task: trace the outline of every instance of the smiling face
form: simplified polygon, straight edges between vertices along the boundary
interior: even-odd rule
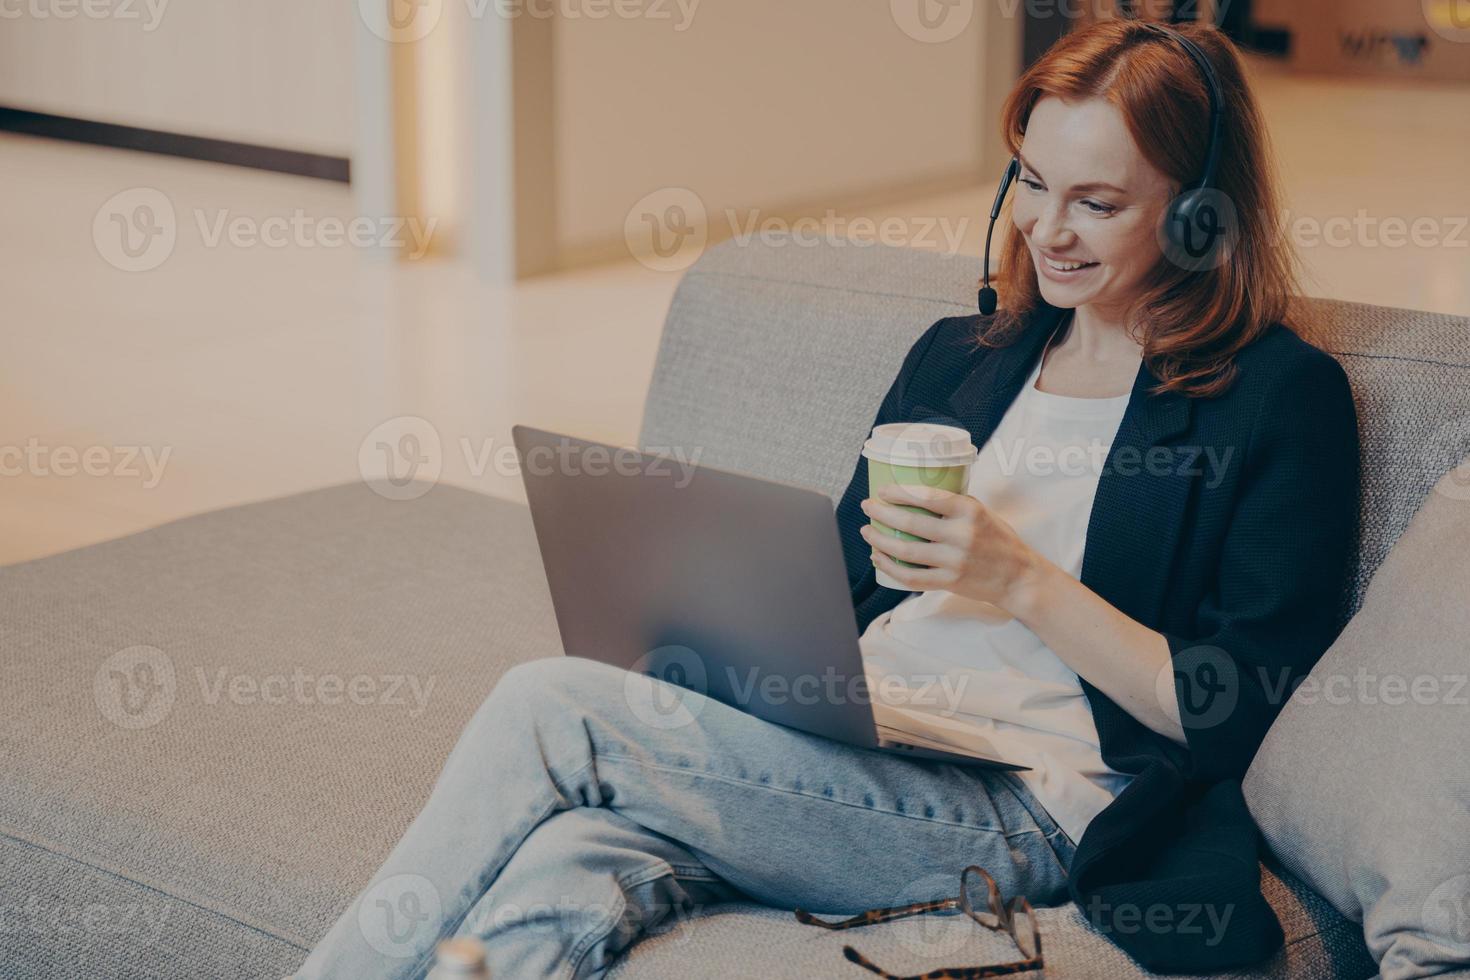
[[[1171,180],[1145,160],[1128,131],[1124,118],[1115,106],[1097,97],[1070,102],[1050,95],[1039,100],[1030,113],[1020,151],[1021,167],[1012,207],[1013,220],[1025,240],[1037,272],[1041,296],[1054,307],[1073,308],[1088,305],[1111,316],[1125,317],[1142,291],[1142,285],[1163,255],[1156,233],[1172,191]]]

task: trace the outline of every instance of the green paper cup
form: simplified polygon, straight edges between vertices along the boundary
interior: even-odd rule
[[[878,426],[864,445],[862,455],[868,460],[869,497],[877,499],[880,488],[889,484],[936,487],[955,493],[966,493],[973,464],[978,454],[968,431],[962,428],[929,423],[893,423]],[[910,541],[927,540],[887,526],[875,520],[870,520],[870,525],[879,532]],[[906,588],[880,570],[875,570],[878,584],[893,589]],[[923,507],[898,505],[912,512],[937,516]],[[908,567],[927,567],[896,559],[897,564]]]

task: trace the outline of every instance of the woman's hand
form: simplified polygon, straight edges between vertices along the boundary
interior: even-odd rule
[[[874,549],[874,564],[907,588],[917,591],[940,589],[998,606],[1024,624],[1078,675],[1087,679],[1147,727],[1183,746],[1187,744],[1173,682],[1171,651],[1164,635],[1132,619],[1022,541],[1012,527],[971,496],[924,486],[888,485],[862,503],[863,512],[884,525],[928,540],[908,542],[864,526],[861,533]],[[920,506],[941,516],[937,517],[902,510],[897,503]],[[896,563],[894,557],[933,567],[912,569]]]
[[[861,505],[868,517],[890,527],[928,540],[908,542],[865,525],[860,532],[873,548],[875,566],[912,591],[944,590],[979,601],[988,602],[1018,616],[1022,600],[1045,574],[1049,562],[1021,539],[1012,527],[973,496],[921,485],[888,484],[879,490],[878,498],[866,498]],[[935,517],[902,509],[899,503],[923,507],[941,516]],[[894,562],[895,558],[931,567],[909,568]]]

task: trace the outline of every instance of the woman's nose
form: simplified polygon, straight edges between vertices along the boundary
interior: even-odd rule
[[[1064,205],[1043,207],[1038,213],[1030,233],[1032,239],[1039,247],[1060,246],[1068,244],[1071,233],[1066,224]]]

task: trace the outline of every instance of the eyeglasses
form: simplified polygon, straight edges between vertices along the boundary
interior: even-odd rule
[[[835,931],[875,924],[927,913],[960,910],[986,930],[1006,932],[1016,944],[1024,959],[999,965],[939,969],[913,976],[903,977],[881,969],[849,945],[843,947],[844,956],[850,961],[887,980],[978,980],[1011,975],[1043,968],[1041,941],[1034,911],[1025,897],[1015,897],[1007,907],[994,880],[983,868],[971,865],[962,871],[959,897],[913,904],[901,907],[875,909],[844,920],[833,922],[821,920],[798,908],[793,914],[802,923]]]

